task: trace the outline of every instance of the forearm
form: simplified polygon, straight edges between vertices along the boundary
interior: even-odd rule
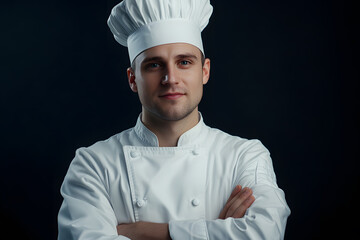
[[[277,195],[282,191],[271,187],[263,186],[261,187],[254,187],[254,193],[256,199],[252,206],[248,210],[244,217],[240,218],[233,218],[231,217],[224,220],[220,219],[212,220],[207,220],[203,219],[184,221],[170,221],[169,228],[171,238],[175,240],[180,239],[189,239],[191,235],[193,240],[220,239],[283,239],[286,225],[286,220],[290,212],[285,202],[282,202]]]
[[[121,224],[117,226],[117,230],[119,235],[125,236],[131,239],[139,239],[160,240],[168,240],[172,238],[170,238],[169,227],[167,223],[161,223],[141,222],[135,222],[137,223],[125,224]]]
[[[143,239],[154,240],[167,240],[171,239],[170,237],[168,224],[166,223],[147,223],[145,222],[139,226],[143,228],[142,232],[144,233],[143,237],[145,238]]]

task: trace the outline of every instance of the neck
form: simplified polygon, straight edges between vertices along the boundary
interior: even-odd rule
[[[199,115],[198,108],[194,109],[189,115],[182,119],[173,121],[165,120],[159,118],[148,112],[143,108],[142,115],[141,119],[144,125],[156,135],[158,139],[160,147],[173,147],[177,146],[178,141],[181,135],[195,126],[199,121]]]

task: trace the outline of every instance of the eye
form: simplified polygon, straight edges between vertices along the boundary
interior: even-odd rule
[[[160,68],[160,64],[158,63],[149,63],[145,65],[145,70],[154,70]]]
[[[184,60],[180,61],[180,64],[183,65],[189,65],[190,63],[190,62],[186,60]]]
[[[160,66],[158,63],[150,63],[148,66],[148,68],[156,68]]]

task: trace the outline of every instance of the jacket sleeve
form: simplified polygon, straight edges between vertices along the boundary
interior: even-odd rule
[[[117,220],[110,202],[106,182],[106,171],[101,166],[96,156],[88,149],[82,148],[77,150],[76,155],[69,168],[61,188],[61,193],[64,199],[58,215],[58,240],[90,240],[94,239],[101,240],[124,240],[129,238],[118,236],[116,228],[117,224]]]
[[[287,218],[290,214],[290,210],[285,200],[284,192],[276,185],[276,179],[269,152],[258,140],[252,142],[246,152],[241,154],[235,168],[234,187],[238,184],[250,187],[253,191],[255,201],[242,218],[233,218],[210,220],[203,219],[183,221],[170,221],[169,226],[170,234],[173,240],[182,239],[204,240],[207,239],[239,239],[243,240],[248,239],[283,239],[284,237]]]

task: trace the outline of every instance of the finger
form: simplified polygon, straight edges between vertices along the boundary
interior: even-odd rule
[[[247,209],[252,205],[255,200],[255,197],[251,195],[251,196],[246,199],[239,207],[234,213],[231,217],[236,218],[242,218],[245,214]]]
[[[230,207],[229,207],[227,212],[225,216],[225,218],[227,218],[233,216],[234,213],[248,197],[252,195],[252,190],[249,188],[244,188],[243,190],[236,195],[230,203]]]
[[[248,188],[241,189],[241,187],[240,185],[240,191],[235,194],[234,195],[231,199],[231,197],[229,198],[227,203],[226,203],[224,208],[222,212],[221,218],[224,219],[225,219],[226,215],[229,210],[229,209],[233,204],[236,199],[240,197],[239,196]],[[239,188],[236,188],[237,191]],[[235,192],[235,188],[234,191],[232,192]]]
[[[232,192],[230,196],[227,201],[227,203],[231,201],[236,195],[237,194],[241,191],[242,187],[241,185],[237,185]]]
[[[227,210],[234,202],[235,201],[239,198],[246,192],[250,189],[247,187],[246,187],[242,189],[236,194],[235,195],[235,196],[230,199],[229,200],[227,203]]]
[[[222,211],[219,216],[220,219],[224,219],[224,218],[229,206],[228,203],[241,191],[242,187],[241,185],[237,185],[232,192],[225,205]]]
[[[229,206],[227,211],[225,215],[225,218],[232,217],[237,209],[241,206],[246,199],[252,195],[252,190],[248,188],[244,188],[241,192],[237,194],[229,204],[231,206]]]

